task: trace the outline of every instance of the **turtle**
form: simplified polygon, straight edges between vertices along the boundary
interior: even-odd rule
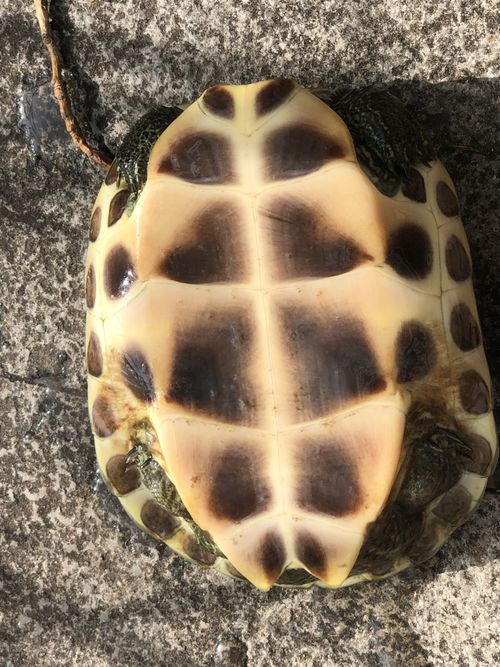
[[[247,581],[264,592],[273,586],[334,588],[384,578],[430,558],[477,507],[498,456],[491,387],[473,289],[471,257],[452,180],[410,113],[396,97],[370,87],[342,97],[307,89],[291,79],[277,78],[252,84],[214,84],[190,105],[154,108],[138,120],[122,141],[91,211],[85,278],[89,412],[100,473],[127,513],[144,531],[193,563]]]

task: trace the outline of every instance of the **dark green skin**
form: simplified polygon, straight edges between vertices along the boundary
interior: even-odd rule
[[[116,154],[115,158],[118,164],[118,173],[125,181],[131,193],[138,194],[146,182],[148,160],[152,148],[163,131],[182,113],[182,109],[175,107],[162,107],[152,108],[134,124],[123,140]]]
[[[405,460],[386,507],[380,516],[371,526],[364,544],[351,574],[371,573],[382,576],[391,571],[398,558],[406,556],[417,563],[433,554],[426,552],[423,558],[422,534],[426,509],[431,502],[456,484],[465,468],[470,450],[458,433],[449,428],[429,424],[417,437],[409,434],[405,443]],[[367,88],[340,98],[322,98],[344,121],[351,132],[359,162],[376,187],[384,194],[390,196],[395,194],[410,168],[417,163],[427,163],[435,157],[420,129],[399,100],[387,93]],[[146,182],[148,160],[152,147],[161,134],[182,112],[180,108],[159,107],[145,114],[132,128],[126,136],[116,155],[120,175],[124,178],[131,193],[138,194]],[[159,465],[151,465],[144,444],[139,444],[143,458],[143,478],[150,483],[156,499],[168,509],[179,513],[179,507],[172,507],[172,493],[165,493],[169,483]],[[303,569],[284,571],[277,584],[283,586],[308,586],[317,579]],[[199,540],[201,545],[214,553],[220,554],[208,535],[196,527],[200,533]],[[175,493],[176,502],[182,502]]]

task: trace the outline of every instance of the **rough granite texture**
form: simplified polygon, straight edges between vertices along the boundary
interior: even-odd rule
[[[48,63],[30,0],[3,0],[0,9],[0,341],[1,533],[0,664],[12,667],[48,665],[108,666],[163,665],[170,667],[268,665],[420,667],[426,665],[500,665],[498,642],[499,553],[498,496],[487,495],[476,514],[429,563],[387,581],[332,592],[272,590],[267,596],[215,572],[198,570],[139,532],[98,478],[86,408],[82,275],[89,213],[103,176],[67,139],[50,91]],[[90,122],[113,149],[131,122],[153,103],[189,100],[214,82],[243,82],[284,74],[308,85],[339,86],[379,82],[391,87],[410,104],[432,132],[458,189],[475,265],[475,281],[486,346],[499,397],[500,363],[500,262],[498,146],[499,47],[494,4],[487,0],[345,2],[249,0],[61,0],[53,5],[54,21],[80,112],[90,112]]]

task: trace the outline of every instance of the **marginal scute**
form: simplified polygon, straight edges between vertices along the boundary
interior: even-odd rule
[[[469,351],[479,346],[481,342],[481,336],[479,326],[468,306],[464,303],[458,303],[452,309],[450,317],[450,330],[454,342],[461,351]]]
[[[366,336],[362,322],[336,314],[325,321],[319,320],[314,312],[304,307],[298,308],[294,306],[284,308],[281,314],[281,325],[291,359],[296,368],[294,375],[295,380],[299,385],[296,390],[296,402],[299,409],[304,411],[303,420],[313,419],[326,414],[350,400],[382,391],[386,386],[386,382],[379,368],[376,357]]]
[[[414,223],[406,223],[393,231],[388,240],[387,251],[387,262],[400,276],[410,279],[422,279],[428,276],[432,270],[433,258],[433,251],[431,241],[426,231]]]
[[[406,554],[411,561],[416,564],[422,563],[432,557],[438,549],[440,544],[439,536],[442,523],[430,515],[425,521],[419,531],[416,531],[415,538],[408,548]]]
[[[148,403],[154,402],[155,396],[155,392],[152,372],[145,356],[139,349],[129,349],[123,353],[121,364],[121,370],[122,376],[126,385],[138,400]]]
[[[89,230],[89,240],[94,243],[97,239],[100,231],[101,224],[102,212],[101,207],[97,206],[92,213]]]
[[[464,372],[459,379],[459,392],[461,405],[466,412],[476,415],[484,414],[490,410],[490,393],[485,381],[477,371],[471,369]]]
[[[101,347],[98,336],[93,332],[91,332],[89,339],[87,351],[87,369],[89,374],[95,377],[100,377],[103,371],[103,359]]]
[[[153,500],[149,500],[142,506],[140,516],[143,523],[147,528],[162,539],[168,539],[173,535],[180,522],[169,512]]]
[[[470,472],[485,476],[490,474],[493,462],[492,453],[492,449],[487,439],[478,434],[469,434],[465,439],[470,448],[470,455],[465,462],[465,469]]]
[[[328,442],[305,440],[301,446],[300,451],[296,457],[296,470],[301,472],[296,483],[297,488],[296,493],[297,501],[300,506],[309,511],[327,514],[338,517],[346,516],[356,511],[362,501],[363,495],[359,482],[356,462],[349,454],[348,449],[339,442],[332,441]]]
[[[454,217],[458,215],[459,211],[459,207],[457,199],[451,188],[443,181],[438,181],[436,188],[436,199],[439,208],[444,215],[448,217]]]
[[[420,172],[415,169],[410,169],[408,174],[403,178],[402,185],[402,191],[403,195],[412,200],[421,203],[426,203],[426,192],[424,179]]]
[[[124,455],[115,455],[106,463],[106,473],[111,483],[117,491],[119,495],[125,495],[138,488],[141,484],[141,477],[139,469],[135,466],[126,466],[127,457]]]
[[[433,514],[442,520],[452,525],[458,525],[464,522],[470,512],[472,497],[468,490],[460,485],[458,485],[445,494],[437,506],[433,510]]]
[[[213,514],[218,518],[233,521],[240,521],[258,512],[264,511],[267,507],[270,495],[269,490],[262,479],[262,470],[258,460],[248,452],[237,446],[224,450],[214,461],[214,470],[211,476],[211,484],[209,494],[209,506]]]
[[[170,152],[162,159],[158,168],[158,173],[170,174],[188,182],[208,185],[232,183],[234,179],[231,149],[228,140],[219,134],[206,132],[204,133],[195,133],[184,137],[170,147]]]
[[[105,178],[105,184],[107,185],[111,185],[118,181],[118,164],[116,160],[114,160],[111,165],[109,169]]]
[[[318,219],[314,210],[299,200],[279,199],[270,204],[262,214],[265,221],[265,229],[268,229],[275,258],[275,279],[282,280],[309,277],[313,278],[333,276],[348,272],[363,262],[374,258],[367,254],[352,240],[347,237],[339,235],[332,237]]]
[[[324,577],[326,573],[327,565],[326,555],[324,549],[314,537],[309,532],[301,531],[296,538],[295,546],[297,557],[304,566],[314,575],[320,578]]]
[[[424,378],[432,369],[436,363],[437,359],[437,353],[435,344],[431,332],[422,324],[416,321],[412,320],[404,323],[400,329],[396,343],[396,364],[398,373],[397,378],[398,383],[406,383]]]
[[[98,396],[93,403],[92,412],[92,421],[95,434],[99,437],[108,437],[114,433],[118,427],[118,424],[112,408],[107,398],[103,396]]]
[[[282,78],[278,78],[268,82],[259,92],[256,97],[256,112],[257,116],[261,116],[274,110],[284,103],[295,87],[293,80]]]
[[[172,280],[189,284],[203,284],[229,282],[239,282],[247,272],[247,260],[240,236],[242,230],[236,207],[229,202],[217,202],[201,212],[192,225],[194,235],[168,252],[160,264],[159,272]]]
[[[188,330],[182,330],[177,333],[173,364],[167,398],[194,412],[203,414],[232,423],[252,424],[255,419],[255,396],[248,377],[248,367],[252,345],[252,337],[248,315],[242,311],[232,311],[208,313],[206,318]]]
[[[127,203],[130,193],[127,189],[122,189],[116,193],[110,203],[109,209],[108,222],[108,227],[112,226],[121,218],[126,207]]]
[[[203,96],[203,101],[208,110],[214,114],[223,118],[232,119],[234,116],[235,111],[234,100],[230,92],[223,85],[215,85],[208,89]]]
[[[206,549],[199,544],[194,537],[189,534],[183,542],[183,549],[187,556],[201,565],[210,566],[214,564],[217,558],[217,556]]]
[[[286,554],[282,538],[276,532],[268,532],[263,540],[261,545],[260,560],[264,571],[269,581],[274,582],[279,576],[285,564],[285,556]]]
[[[294,178],[316,171],[331,160],[343,158],[345,154],[344,148],[339,141],[315,128],[304,124],[294,124],[274,131],[266,140],[265,151],[266,160],[268,165],[268,173],[271,180],[278,180]]]
[[[109,251],[104,264],[104,283],[106,291],[109,297],[115,299],[124,296],[131,288],[137,277],[131,257],[128,251],[125,247],[119,245]]]
[[[90,264],[87,271],[85,286],[86,303],[88,308],[93,308],[95,304],[96,294],[96,280],[94,266]]]
[[[456,282],[461,282],[467,279],[471,276],[471,266],[469,258],[463,245],[456,235],[452,234],[448,239],[445,250],[445,258],[447,270],[450,277]]]

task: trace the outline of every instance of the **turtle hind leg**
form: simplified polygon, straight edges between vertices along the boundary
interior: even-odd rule
[[[116,164],[118,171],[118,175],[123,177],[130,191],[137,194],[146,182],[148,162],[152,147],[163,132],[183,111],[181,108],[160,106],[152,109],[142,116],[131,128],[123,140],[116,154]]]
[[[368,87],[358,91],[352,92],[339,98],[330,97],[324,101],[344,120],[353,138],[357,156],[361,166],[378,189],[384,194],[391,196],[396,193],[402,180],[409,175],[410,167],[418,163],[426,164],[434,157],[434,153],[425,139],[419,126],[398,98],[387,92]]]
[[[432,556],[443,542],[442,536],[450,533],[452,528],[447,529],[447,521],[459,522],[469,514],[470,503],[464,502],[460,505],[460,499],[451,513],[446,510],[447,492],[456,487],[465,469],[470,456],[470,447],[452,431],[442,428],[437,428],[408,444],[405,462],[394,485],[392,495],[382,513],[369,528],[367,536],[351,574],[369,573],[376,576],[383,576],[397,569],[397,562],[406,557],[407,561],[420,562]],[[428,511],[431,506],[439,521]],[[435,502],[442,496],[443,500],[434,508]],[[439,535],[440,520],[442,529]],[[455,500],[450,497],[452,505]]]

